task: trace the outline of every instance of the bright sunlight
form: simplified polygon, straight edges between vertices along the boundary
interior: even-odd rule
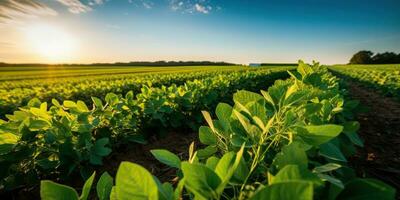
[[[37,54],[41,56],[45,59],[52,62],[61,62],[66,60],[72,56],[73,52],[76,48],[77,43],[74,37],[72,37],[69,33],[62,29],[55,26],[50,25],[46,24],[35,24],[28,28],[26,31],[27,38],[32,48]]]

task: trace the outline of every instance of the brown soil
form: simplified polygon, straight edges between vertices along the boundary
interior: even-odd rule
[[[348,81],[349,93],[352,98],[360,101],[361,104],[368,107],[368,111],[364,113],[359,114],[357,118],[361,126],[359,132],[360,136],[364,141],[364,147],[359,149],[357,154],[351,161],[351,163],[360,175],[364,177],[373,177],[381,180],[391,185],[400,191],[400,102],[397,101],[391,98],[385,97],[377,91],[367,88],[353,81]]]
[[[188,156],[189,145],[193,142],[195,142],[195,147],[197,147],[199,143],[198,140],[198,134],[192,132],[184,134],[182,133],[171,132],[162,137],[153,137],[149,142],[149,144],[143,145],[135,145],[131,147],[126,149],[124,152],[118,151],[113,152],[111,156],[104,160],[104,164],[103,169],[113,175],[115,175],[119,165],[123,161],[127,161],[139,164],[144,167],[150,172],[158,178],[159,178],[161,182],[166,182],[166,181],[174,183],[176,175],[176,169],[167,166],[157,161],[151,153],[150,150],[157,149],[165,149],[170,151],[176,154],[183,160],[187,160]]]

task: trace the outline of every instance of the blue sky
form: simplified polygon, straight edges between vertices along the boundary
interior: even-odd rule
[[[304,1],[274,0],[269,1],[253,0],[84,0],[22,0],[17,2],[12,0],[0,1],[0,32],[4,33],[0,40],[0,62],[58,62],[78,63],[130,61],[149,60],[200,60],[223,61],[239,63],[260,62],[296,62],[299,58],[307,61],[316,60],[327,64],[348,62],[350,56],[359,50],[367,49],[375,52],[390,51],[400,52],[400,0],[365,1],[353,0],[343,1],[312,0]]]

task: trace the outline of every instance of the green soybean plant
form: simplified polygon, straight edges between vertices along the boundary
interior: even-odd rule
[[[110,191],[110,199],[285,199],[394,199],[396,190],[378,180],[357,178],[354,172],[347,164],[347,157],[353,154],[355,146],[364,146],[357,134],[359,123],[350,120],[344,113],[348,112],[349,106],[338,83],[338,79],[317,63],[310,65],[300,62],[297,71],[289,72],[291,79],[277,82],[266,91],[261,91],[261,94],[245,91],[238,91],[233,98],[234,106],[222,103],[216,107],[216,120],[209,112],[203,112],[207,126],[199,127],[199,139],[205,146],[197,150],[193,144],[189,146],[189,158],[184,162],[176,155],[166,150],[158,149],[151,151],[155,158],[165,165],[177,169],[178,184],[174,186],[169,183],[161,183],[144,168],[132,163],[123,162],[118,170],[115,184]],[[100,187],[96,190],[106,190]],[[42,185],[42,191],[46,187]],[[75,198],[79,195],[75,192]]]

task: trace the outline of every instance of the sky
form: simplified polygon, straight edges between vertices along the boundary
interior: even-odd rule
[[[392,51],[400,53],[400,0],[394,0],[275,0],[0,0],[0,62],[19,63],[82,63],[178,60],[188,61],[193,60],[225,61],[244,64],[263,62],[273,63],[282,62],[296,62],[300,59],[308,62],[315,60],[325,64],[347,63],[351,56],[359,50],[370,50],[374,52]]]

